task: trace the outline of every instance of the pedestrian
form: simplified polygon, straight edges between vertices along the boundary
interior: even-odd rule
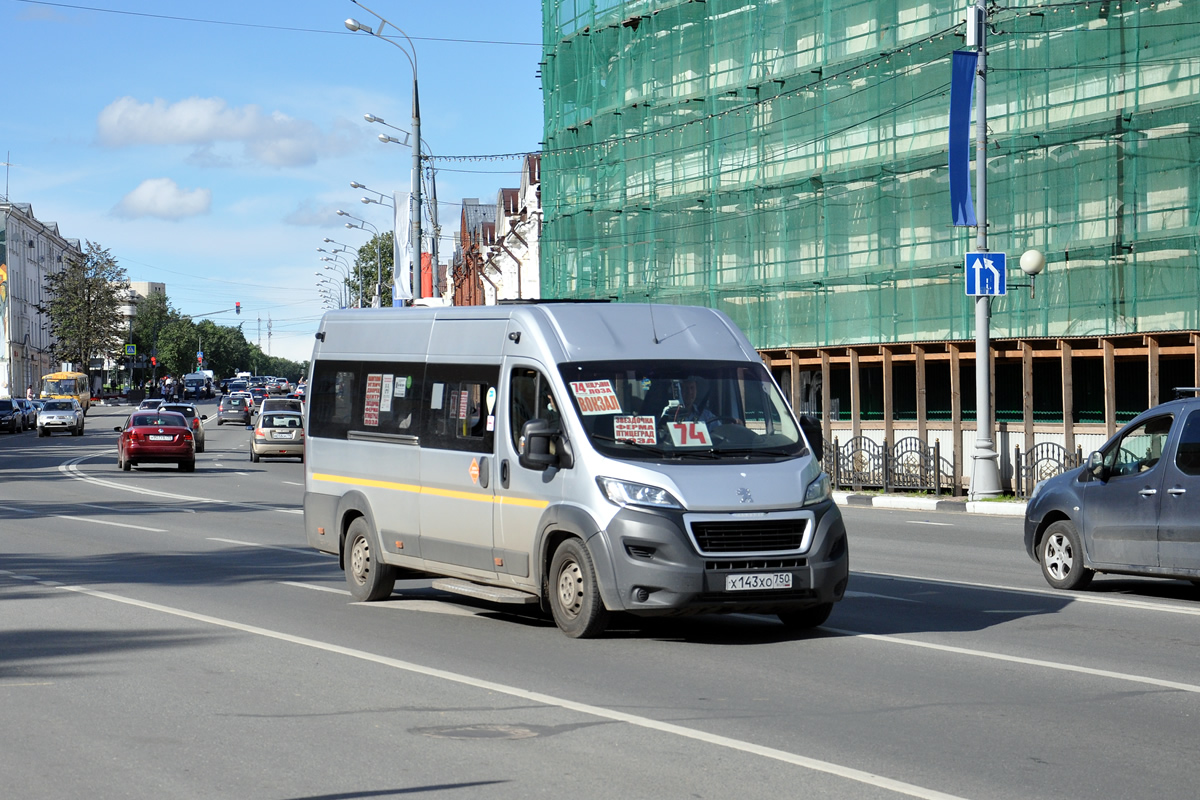
[[[32,401],[34,398],[34,394],[32,384],[27,385],[26,399]]]

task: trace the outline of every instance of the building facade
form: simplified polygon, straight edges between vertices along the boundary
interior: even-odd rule
[[[52,361],[49,319],[38,309],[46,304],[45,283],[47,275],[61,270],[71,258],[83,258],[79,240],[65,238],[60,233],[57,223],[38,221],[30,204],[0,202],[0,396],[23,396],[28,385],[39,391],[41,376],[57,370],[60,365]]]
[[[543,293],[553,296],[701,304],[726,311],[758,346],[795,402],[821,414],[828,435],[895,437],[901,423],[960,452],[974,437],[974,382],[959,370],[973,370],[974,300],[965,296],[963,259],[974,246],[975,229],[952,226],[947,163],[951,56],[963,43],[966,3],[943,0],[783,0],[766,4],[730,0],[544,0]],[[1017,257],[1028,248],[1043,250],[1048,264],[1032,293],[1024,286],[992,301],[993,383],[1002,452],[1011,439],[1093,443],[1174,386],[1198,384],[1197,333],[1200,329],[1200,121],[1200,3],[1126,2],[1019,4],[994,9],[987,59],[987,215],[989,248]]]

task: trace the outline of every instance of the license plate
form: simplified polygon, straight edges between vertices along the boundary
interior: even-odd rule
[[[172,441],[174,437],[171,435],[149,435],[148,438],[151,441]]]
[[[774,590],[792,588],[793,582],[792,572],[779,573],[730,574],[726,576],[726,591]]]
[[[278,439],[291,439],[294,437],[294,433],[289,431],[272,431],[272,437]]]

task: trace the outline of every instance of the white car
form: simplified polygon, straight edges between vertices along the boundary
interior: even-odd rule
[[[76,399],[47,399],[38,413],[37,422],[38,437],[48,436],[55,430],[69,431],[76,436],[81,436],[84,432],[84,413],[82,407]]]

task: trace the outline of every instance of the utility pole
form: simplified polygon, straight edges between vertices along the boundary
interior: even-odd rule
[[[271,354],[272,324],[272,320],[269,312],[268,319],[268,340],[267,355],[270,356]]]
[[[992,436],[994,427],[991,393],[990,324],[990,295],[982,294],[975,297],[976,347],[976,418],[977,432],[969,493],[972,500],[1001,495],[999,459]],[[986,43],[988,23],[986,0],[975,0],[968,24],[973,30],[978,56],[976,82],[976,141],[975,160],[976,182],[976,252],[988,253],[987,226],[987,198],[986,187],[987,147]]]

